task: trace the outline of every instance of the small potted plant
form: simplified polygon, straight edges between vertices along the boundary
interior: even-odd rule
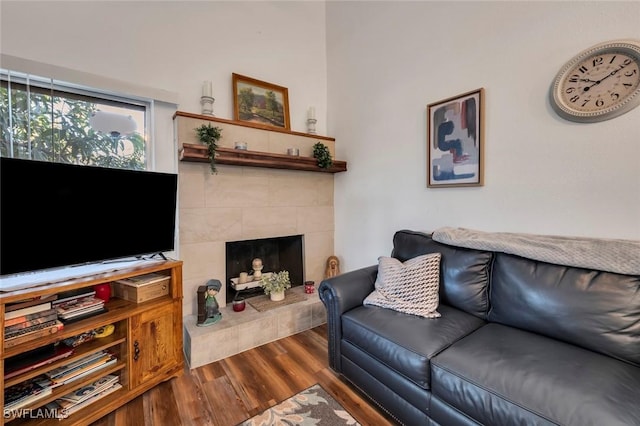
[[[284,294],[285,290],[290,288],[291,284],[288,271],[284,270],[277,273],[273,273],[269,276],[263,275],[261,279],[261,285],[266,295],[269,295],[272,301],[279,301],[284,299]]]
[[[204,144],[208,147],[208,153],[210,164],[212,174],[217,172],[215,164],[216,151],[218,147],[217,143],[221,136],[222,128],[215,126],[215,127],[208,123],[207,125],[203,124],[195,129],[197,135],[200,142]]]

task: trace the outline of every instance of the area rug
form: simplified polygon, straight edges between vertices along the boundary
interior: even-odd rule
[[[268,409],[262,413],[253,417],[237,426],[265,426],[284,425],[288,426],[299,425],[329,426],[346,425],[361,426],[357,421],[334,399],[318,384],[308,388],[277,405]]]
[[[285,298],[281,301],[271,301],[269,296],[263,295],[249,298],[247,301],[250,305],[258,311],[261,312],[287,305],[299,302],[302,302],[306,300],[306,298],[304,294],[295,293],[290,291],[285,293]]]

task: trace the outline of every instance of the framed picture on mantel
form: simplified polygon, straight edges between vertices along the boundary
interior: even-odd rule
[[[427,173],[428,179],[427,186],[431,188],[467,186],[483,186],[484,162],[483,158],[484,150],[483,123],[484,115],[483,106],[484,88],[479,89],[429,104],[427,108]]]
[[[284,87],[262,81],[252,78],[233,73],[234,113],[234,120],[239,121],[250,122],[254,124],[258,124],[267,128],[272,127],[290,130],[290,125],[288,95],[288,89]]]

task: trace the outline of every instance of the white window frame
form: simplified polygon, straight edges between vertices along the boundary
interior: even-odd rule
[[[179,97],[177,93],[159,89],[142,86],[93,74],[4,54],[0,54],[0,61],[2,68],[36,76],[45,76],[56,82],[62,82],[67,92],[69,88],[83,90],[100,94],[100,96],[90,95],[96,97],[116,96],[116,98],[148,103],[145,127],[145,138],[147,145],[147,169],[151,170],[172,171],[177,171],[177,148],[174,141],[173,150],[176,154],[170,159],[163,159],[159,168],[158,163],[155,133],[156,125],[156,114],[160,112],[162,117],[173,114],[177,109]]]

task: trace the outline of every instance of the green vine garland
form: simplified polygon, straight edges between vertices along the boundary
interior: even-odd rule
[[[313,156],[317,161],[317,165],[322,168],[329,168],[333,165],[333,161],[329,150],[327,146],[320,142],[317,142],[313,147]]]
[[[215,162],[215,157],[216,151],[218,147],[217,142],[220,139],[222,130],[220,127],[215,127],[210,124],[204,124],[195,129],[199,140],[203,144],[207,145],[211,171],[212,174],[217,173]]]

